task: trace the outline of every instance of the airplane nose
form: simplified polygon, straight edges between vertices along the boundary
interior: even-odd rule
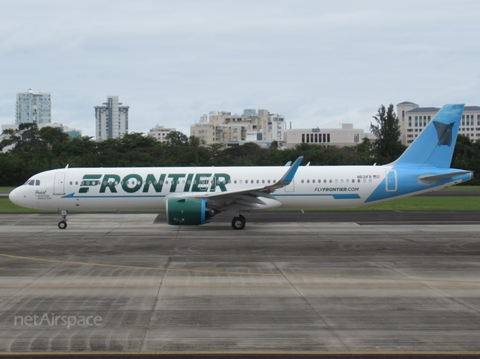
[[[20,202],[21,198],[23,197],[21,193],[21,189],[18,187],[16,188],[10,192],[9,197],[10,201],[15,204],[17,205],[21,205]]]

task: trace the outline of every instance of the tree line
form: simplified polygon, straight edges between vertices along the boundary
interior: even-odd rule
[[[376,123],[371,125],[371,131],[378,137],[374,142],[365,138],[358,145],[344,147],[324,146],[307,143],[299,144],[292,148],[280,150],[275,140],[268,149],[253,143],[247,143],[243,145],[224,148],[220,144],[205,145],[196,137],[186,135],[180,132],[172,132],[167,136],[168,142],[159,142],[155,138],[138,133],[127,134],[120,138],[97,141],[88,136],[71,138],[56,127],[46,127],[40,129],[34,124],[21,124],[18,130],[7,130],[3,132],[4,138],[0,143],[0,150],[9,145],[15,146],[5,153],[0,153],[0,186],[20,185],[36,173],[46,170],[65,167],[115,167],[134,166],[138,167],[205,166],[273,166],[284,165],[300,156],[304,156],[303,164],[320,165],[371,165],[375,163],[379,165],[389,163],[396,159],[405,149],[400,140],[400,126],[391,104],[387,109],[382,105],[374,119]],[[480,169],[480,160],[477,155],[480,151],[480,142],[470,142],[468,137],[459,135],[451,167],[473,170]]]

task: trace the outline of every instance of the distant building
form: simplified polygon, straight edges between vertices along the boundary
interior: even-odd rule
[[[148,136],[154,137],[157,141],[161,142],[165,142],[166,140],[166,136],[171,132],[177,130],[174,128],[166,128],[163,126],[158,125],[149,130]]]
[[[104,106],[95,106],[96,125],[95,130],[97,140],[103,140],[113,138],[118,138],[128,133],[128,114],[129,106],[122,106],[122,103],[118,103],[118,96],[107,96],[107,102],[102,104]]]
[[[51,97],[50,93],[43,93],[29,89],[27,92],[21,93],[17,93],[16,106],[16,124],[27,123],[47,124],[51,122]]]
[[[397,105],[397,116],[399,120],[401,131],[401,142],[405,145],[410,145],[414,140],[435,116],[440,109],[437,107],[421,107],[417,104],[412,102],[403,102],[398,104]],[[460,126],[459,133],[469,137],[472,141],[480,139],[480,106],[465,106],[462,116],[462,120]]]
[[[352,124],[342,124],[342,127],[338,129],[323,128],[295,129],[290,129],[285,131],[286,147],[291,148],[302,143],[307,143],[326,146],[335,146],[339,147],[356,145],[362,142],[365,137],[373,140],[375,137],[370,133],[365,133],[363,129],[355,129]]]
[[[283,115],[271,113],[267,110],[261,109],[257,111],[254,109],[245,109],[242,115],[234,114],[225,111],[217,112],[210,112],[208,116],[204,115],[199,119],[201,120],[190,127],[190,134],[199,138],[207,144],[213,144],[217,143],[221,144],[230,145],[241,144],[247,142],[255,142],[261,144],[267,145],[273,141],[284,142],[283,136],[285,125],[285,119]]]

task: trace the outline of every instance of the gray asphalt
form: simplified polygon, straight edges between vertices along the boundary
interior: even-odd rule
[[[311,211],[307,210],[302,213],[300,210],[292,210],[280,211],[261,211],[244,213],[248,223],[270,223],[293,222],[297,223],[322,222],[332,223],[345,222],[354,222],[362,225],[369,224],[385,225],[386,224],[480,224],[480,211],[383,211],[361,211],[357,210],[353,211]],[[228,223],[232,220],[232,216],[227,213],[220,213],[211,220],[211,223]],[[155,223],[166,223],[166,213],[159,213],[155,219]]]
[[[228,219],[197,227],[174,227],[156,221],[156,214],[71,214],[67,230],[57,229],[58,216],[49,214],[0,215],[0,352],[20,352],[77,354],[81,352],[120,354],[168,353],[218,355],[243,354],[378,354],[469,354],[480,355],[480,237],[478,224],[432,224],[372,223],[379,216],[369,211],[365,216],[371,218],[362,224],[353,222],[302,222],[283,218],[279,221],[249,218],[245,231],[232,231]],[[77,321],[83,318],[97,318],[97,324],[91,325],[76,323],[69,328],[62,324],[62,317]],[[449,222],[454,214],[437,214],[436,220]]]

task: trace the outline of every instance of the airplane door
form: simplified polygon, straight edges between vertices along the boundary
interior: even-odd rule
[[[397,175],[396,170],[391,170],[386,173],[386,191],[389,192],[396,192],[397,190]]]
[[[65,173],[56,173],[55,175],[54,186],[54,190],[53,194],[56,195],[61,195],[65,194]]]

